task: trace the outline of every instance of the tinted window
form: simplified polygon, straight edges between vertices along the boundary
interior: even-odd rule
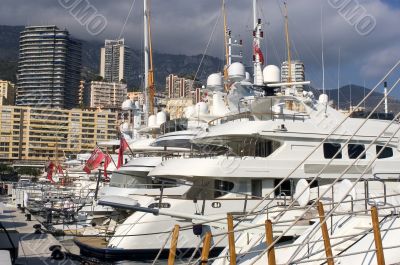
[[[329,159],[334,157],[336,159],[340,159],[342,158],[342,154],[341,151],[335,156],[336,153],[340,150],[341,146],[340,144],[336,143],[324,143],[323,147],[324,155],[325,158]]]
[[[364,159],[366,158],[366,154],[364,153],[365,149],[364,145],[356,144],[348,144],[348,154],[350,159],[357,159],[363,152],[363,154],[360,158],[360,159]]]
[[[383,147],[384,146],[377,145],[376,148],[376,154],[379,154],[378,157],[378,159],[389,158],[389,157],[393,157],[393,149],[389,147],[385,147],[382,152],[381,151]],[[381,152],[380,155],[379,152]]]

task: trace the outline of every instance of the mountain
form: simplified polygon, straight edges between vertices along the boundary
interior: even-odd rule
[[[349,84],[344,86],[339,89],[329,89],[325,91],[331,101],[332,101],[336,107],[339,98],[340,109],[349,109],[349,106],[357,106],[363,99],[366,96],[371,92],[371,90],[362,86],[357,85],[353,84]],[[367,110],[371,110],[377,106],[383,97],[383,88],[381,89],[377,89],[366,99],[365,103],[361,104],[361,108],[365,106]],[[400,111],[400,101],[394,98],[389,96],[388,99],[388,106],[389,112],[393,112],[396,113]],[[310,89],[317,97],[322,94],[322,90],[317,90],[311,87]],[[379,105],[378,112],[384,112],[384,105],[383,103]],[[337,95],[339,90],[339,96]]]
[[[168,54],[157,52],[153,52],[155,80],[157,90],[162,91],[165,87],[165,80],[166,76],[172,73],[182,76],[194,76],[202,59],[202,55],[191,56]],[[24,26],[0,26],[0,79],[10,80],[16,83],[16,76],[19,46],[19,37],[20,33],[24,28]],[[82,41],[82,78],[89,80],[93,79],[99,74],[100,54],[100,49],[104,43],[97,41]],[[202,66],[196,78],[204,82],[208,75],[221,70],[224,64],[219,58],[209,56],[205,56],[203,60]],[[144,69],[143,64],[143,52],[138,50],[132,49],[133,86],[137,88],[141,86]]]

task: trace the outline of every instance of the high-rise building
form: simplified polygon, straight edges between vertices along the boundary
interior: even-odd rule
[[[194,80],[179,77],[176,75],[171,74],[166,77],[166,90],[165,94],[170,98],[182,98],[191,97],[191,92],[195,90],[194,85],[195,84]]]
[[[305,81],[305,70],[304,63],[298,60],[293,60],[295,61],[291,61],[290,74],[291,72],[291,82],[301,82]],[[281,68],[281,82],[286,83],[284,82],[289,82],[289,71],[288,62],[286,61],[282,63]],[[303,90],[303,85],[296,85],[297,90],[300,92]]]
[[[15,86],[12,82],[3,80],[0,80],[0,106],[5,105],[14,105],[15,99],[16,90],[15,92]]]
[[[127,88],[126,84],[113,82],[107,82],[93,81],[88,84],[89,88],[84,91],[89,93],[90,103],[89,107],[94,108],[121,108],[122,104],[127,98]]]
[[[97,143],[117,138],[117,125],[118,113],[107,110],[103,110],[99,111],[75,109],[71,110],[58,110],[47,108],[35,108],[19,106],[0,106],[0,123],[1,127],[0,144],[0,160],[13,161],[17,160],[44,161],[58,157],[62,158],[66,156],[73,155],[80,153],[89,153],[94,149]]]
[[[100,72],[100,76],[104,78],[108,82],[121,82],[123,79],[129,86],[132,79],[131,50],[125,43],[124,39],[119,40],[105,40],[105,46],[101,49]]]
[[[67,30],[61,30],[55,26],[30,26],[20,33],[20,47],[18,71],[17,94],[16,105],[23,106],[39,107],[62,108],[72,108],[78,105],[79,99],[79,86],[81,70],[81,43],[71,38]]]

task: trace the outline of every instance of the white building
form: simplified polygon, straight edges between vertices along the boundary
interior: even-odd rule
[[[120,108],[127,96],[127,85],[122,83],[110,82],[92,81],[89,85],[88,89],[86,90],[89,95],[90,103],[89,107],[94,108]]]
[[[291,72],[291,82],[300,82],[305,81],[305,70],[304,63],[298,60],[293,60],[295,61],[291,61],[290,74]],[[289,71],[288,62],[286,61],[282,63],[281,68],[281,81],[284,82],[289,82]],[[303,85],[297,85],[296,88],[300,93],[303,89]]]
[[[132,73],[130,64],[131,52],[130,48],[125,45],[124,38],[119,40],[105,40],[105,46],[101,48],[100,69],[100,76],[104,78],[108,82],[121,82],[121,80],[125,80],[125,82],[129,84],[131,79],[130,73]]]

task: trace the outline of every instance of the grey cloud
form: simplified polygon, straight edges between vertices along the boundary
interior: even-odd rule
[[[364,78],[372,85],[399,56],[399,49],[396,45],[400,42],[400,28],[395,26],[399,23],[400,10],[389,6],[382,1],[372,0],[359,1],[377,21],[376,29],[366,36],[361,36],[339,15],[337,11],[328,4],[328,0],[289,0],[290,29],[294,58],[301,59],[306,63],[307,73],[317,87],[321,87],[321,47],[320,24],[320,6],[323,2],[324,18],[325,57],[327,72],[327,84],[332,87],[336,84],[336,72],[339,46],[342,54],[343,83],[354,82],[360,84]],[[198,54],[203,52],[221,7],[221,0],[152,0],[152,26],[154,46],[157,51],[179,54]],[[128,0],[89,0],[107,20],[108,24],[103,33],[94,37],[89,35],[84,27],[77,22],[56,0],[2,0],[2,7],[0,11],[0,23],[12,25],[31,24],[53,24],[68,28],[74,36],[84,39],[94,39],[101,40],[118,37],[132,1]],[[260,0],[259,16],[263,19],[266,37],[263,44],[268,62],[278,64],[285,58],[284,23],[281,11],[282,7],[282,0]],[[251,35],[252,15],[251,0],[227,0],[228,23],[234,34],[244,40],[244,54],[246,64],[251,64]],[[142,18],[143,0],[137,0],[132,14],[127,24],[124,36],[132,47],[139,49],[142,47]],[[223,33],[221,20],[209,49],[209,54],[220,57],[223,55]],[[374,63],[379,62],[379,67],[374,67]]]

